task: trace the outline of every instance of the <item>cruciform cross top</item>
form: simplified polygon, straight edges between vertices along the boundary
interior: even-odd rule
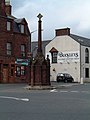
[[[40,18],[38,19],[41,20],[41,18],[44,16],[39,13],[39,15],[36,17]]]

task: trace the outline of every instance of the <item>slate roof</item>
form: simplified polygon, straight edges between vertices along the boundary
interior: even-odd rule
[[[37,52],[38,45],[38,41],[33,41],[31,44],[31,51],[33,54],[33,56],[34,58]],[[53,41],[51,40],[45,40],[47,41],[42,41],[42,49],[44,56],[45,54],[45,48],[48,43],[49,45],[49,42]]]
[[[19,19],[14,19],[15,22],[19,24],[20,23],[22,22],[23,18]]]
[[[71,39],[72,38],[79,43],[84,46],[90,47],[90,39],[76,35],[72,34],[70,34]]]
[[[77,42],[84,46],[90,47],[90,39],[80,36],[72,34],[70,34],[70,37],[76,41]],[[38,45],[38,41],[35,41],[31,43],[31,51],[33,54],[33,56],[34,58],[37,52]],[[42,49],[44,56],[45,54],[45,49],[46,45],[50,43],[52,40],[45,40],[47,41],[42,41]],[[54,37],[53,41],[55,39]]]
[[[14,24],[14,32],[21,33],[20,28],[20,26],[18,25],[22,24],[22,22],[28,23],[27,22],[25,18],[19,18],[19,19],[11,15],[6,17],[8,21],[9,20],[11,20],[9,19],[13,20]],[[27,30],[26,28],[26,35],[27,33],[30,37],[30,31],[28,25],[26,26]]]

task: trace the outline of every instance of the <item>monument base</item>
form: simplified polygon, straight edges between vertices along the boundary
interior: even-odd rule
[[[35,86],[42,86],[43,89],[45,85],[46,87],[51,85],[50,80],[50,60],[47,58],[46,60],[42,53],[37,53],[37,54],[34,60],[32,61],[31,66],[31,79],[29,85],[37,87]]]
[[[52,86],[32,86],[34,87],[30,86],[26,86],[28,87],[24,87],[28,90],[51,90],[55,88]]]

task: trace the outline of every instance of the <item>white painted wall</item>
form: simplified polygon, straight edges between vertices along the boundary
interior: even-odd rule
[[[65,35],[67,36],[58,36],[53,39],[46,47],[46,54],[48,54],[49,52],[50,58],[51,61],[51,56],[49,51],[53,48],[52,47],[56,48],[59,52],[72,52],[79,51],[80,53],[80,44],[74,40],[69,36]],[[78,62],[72,62],[66,63],[68,62],[64,63],[65,62],[61,63],[52,64],[52,60],[51,63],[51,81],[56,81],[56,77],[57,73],[62,72],[68,73],[72,75],[74,79],[74,81],[79,82],[80,82],[80,58]],[[52,70],[55,68],[55,71]]]
[[[85,63],[85,49],[88,48],[89,50],[89,62],[90,60],[90,47],[84,46],[81,45],[69,36],[65,35],[67,36],[58,36],[53,39],[46,47],[45,53],[47,54],[45,55],[49,54],[51,66],[51,81],[56,81],[56,77],[58,73],[63,72],[71,74],[74,79],[75,82],[81,82],[81,78],[83,78],[84,82],[90,82],[90,61],[89,64]],[[79,60],[76,62],[68,61],[70,62],[55,63],[53,64],[51,60],[51,53],[49,52],[52,48],[53,47],[58,50],[58,52],[68,53],[68,52],[72,53],[70,52],[75,52],[75,51],[79,52]],[[89,78],[85,78],[85,68],[89,68]],[[55,71],[52,70],[55,69]],[[80,53],[81,50],[81,55]],[[81,57],[81,61],[80,59]]]
[[[90,61],[89,64],[85,63],[85,49],[88,48],[89,52],[89,62],[90,60],[90,47],[85,46],[81,46],[81,78],[82,76],[85,82],[90,82]],[[85,78],[85,68],[89,68],[89,78]]]

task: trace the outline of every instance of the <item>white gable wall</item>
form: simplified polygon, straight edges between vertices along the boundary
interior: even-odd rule
[[[58,36],[53,39],[46,47],[46,55],[49,54],[50,56],[50,61],[51,59],[51,55],[50,55],[51,53],[49,52],[52,48],[53,47],[59,51],[57,52],[62,52],[64,53],[71,52],[69,53],[74,52],[80,52],[80,44],[74,40],[69,36],[65,35],[66,36]],[[78,62],[74,62],[73,60],[73,62],[69,61],[60,63],[52,63],[52,60],[51,63],[51,81],[56,81],[56,77],[57,73],[63,72],[71,74],[74,79],[74,81],[79,82],[80,82],[80,56]],[[55,69],[55,71],[52,70]]]

